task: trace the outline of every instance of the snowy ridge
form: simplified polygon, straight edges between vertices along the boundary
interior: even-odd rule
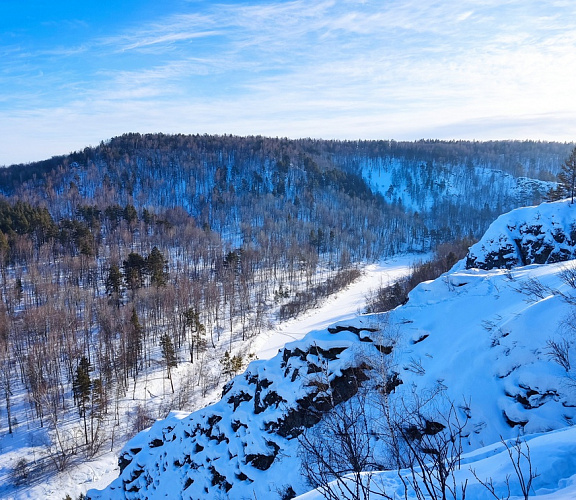
[[[499,442],[520,435],[530,442],[540,475],[534,480],[533,493],[544,498],[570,498],[575,489],[576,462],[570,451],[576,444],[574,429],[564,430],[576,417],[576,396],[572,370],[553,361],[547,341],[564,338],[572,350],[573,334],[565,328],[566,318],[571,314],[576,291],[560,277],[567,263],[514,267],[510,258],[508,270],[465,269],[464,261],[435,281],[423,283],[412,292],[408,303],[387,314],[361,316],[309,334],[302,340],[288,344],[274,359],[252,362],[245,373],[228,384],[220,402],[188,416],[175,414],[128,442],[121,457],[122,475],[103,491],[89,491],[90,499],[219,498],[285,498],[289,488],[298,495],[310,489],[301,476],[297,437],[304,427],[314,426],[326,404],[323,384],[331,383],[340,402],[355,395],[357,381],[374,387],[377,373],[387,367],[387,389],[395,401],[407,400],[414,394],[438,389],[469,418],[464,446],[468,454],[465,460],[484,478],[493,477],[498,490],[504,494],[504,481],[510,465]],[[494,223],[484,240],[469,251],[481,262],[479,256],[498,251],[498,242],[509,245],[518,234],[537,257],[537,239],[553,244],[546,237],[571,228],[574,207],[562,202],[512,212]],[[472,478],[468,465],[457,476],[469,480],[469,499],[490,498],[488,492]],[[390,490],[398,487],[397,479],[383,473],[382,479]],[[541,228],[536,236],[531,232],[513,233],[521,227],[531,228],[537,225]],[[320,498],[317,493],[308,493],[305,498]],[[521,494],[513,486],[512,495]]]
[[[378,353],[379,345],[367,340],[360,329],[333,334],[328,331],[311,333],[302,341],[290,343],[279,355],[267,361],[253,361],[244,374],[233,379],[225,388],[220,402],[183,418],[181,414],[176,414],[165,420],[157,422],[148,433],[142,433],[128,443],[120,457],[121,475],[102,495],[90,491],[90,499],[109,498],[116,490],[121,498],[158,498],[181,492],[187,498],[226,498],[250,498],[255,491],[264,495],[276,494],[281,485],[270,484],[266,477],[282,477],[285,487],[301,483],[299,468],[295,463],[286,468],[286,459],[293,462],[297,457],[297,436],[300,432],[300,427],[313,425],[318,419],[317,412],[327,408],[327,402],[323,399],[318,374],[328,373],[327,378],[334,387],[338,387],[343,400],[353,395],[355,385],[350,382],[362,377],[368,366],[356,366],[353,362],[360,346],[365,357],[375,357]],[[305,491],[301,484],[298,491]]]
[[[536,207],[527,207],[514,210],[499,217],[489,228],[481,240],[470,249],[465,266],[469,268],[477,267],[482,269],[507,268],[535,263],[540,264],[558,262],[573,259],[576,255],[576,207],[565,201],[546,203]]]

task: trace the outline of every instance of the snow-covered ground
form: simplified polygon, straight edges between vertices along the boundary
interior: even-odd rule
[[[502,270],[480,271],[457,268],[435,281],[423,283],[412,292],[408,304],[386,315],[397,330],[388,340],[396,339],[393,362],[403,382],[394,392],[394,398],[407,401],[415,389],[419,395],[437,386],[469,416],[462,469],[456,472],[457,481],[468,479],[467,499],[487,500],[491,494],[473,478],[471,468],[483,480],[492,479],[498,498],[507,498],[506,478],[510,475],[511,499],[522,498],[512,463],[499,441],[520,436],[524,447],[528,443],[536,475],[530,495],[551,500],[574,498],[576,486],[576,430],[566,425],[576,417],[575,393],[565,370],[550,358],[545,341],[563,334],[559,324],[573,308],[563,297],[576,294],[560,277],[566,263],[521,267],[510,271]],[[307,490],[299,471],[298,440],[282,438],[270,430],[270,423],[282,421],[295,403],[305,397],[311,386],[306,376],[307,368],[322,360],[314,352],[329,352],[327,373],[343,373],[359,359],[375,356],[375,345],[381,338],[378,332],[370,333],[383,318],[376,315],[346,318],[341,324],[345,329],[335,335],[334,329],[318,329],[289,344],[281,355],[252,363],[245,374],[235,378],[225,398],[211,407],[179,420],[181,416],[175,416],[134,439],[128,448],[137,450],[122,477],[101,493],[94,493],[96,499],[164,498],[182,490],[187,477],[194,483],[184,498],[226,498],[226,494],[210,476],[210,468],[234,483],[229,498],[248,498],[252,492],[259,498],[278,498],[277,492],[291,484],[300,495]],[[398,492],[398,498],[405,498],[396,472],[378,474],[388,493]],[[249,466],[256,456],[267,457],[273,448],[268,443],[273,440],[279,448],[279,458],[265,468]],[[267,403],[257,413],[254,409],[256,400]],[[320,496],[310,492],[302,498],[320,500]],[[247,474],[251,481],[232,479]],[[365,331],[359,337],[350,327]],[[179,465],[191,459],[192,465]]]
[[[74,462],[62,472],[57,474],[51,469],[49,473],[34,472],[16,491],[12,486],[12,472],[19,458],[24,456],[29,463],[35,462],[38,452],[30,443],[40,444],[47,440],[45,429],[28,431],[18,427],[13,435],[0,435],[0,498],[17,500],[32,499],[62,500],[68,493],[74,498],[92,488],[102,489],[118,476],[119,470],[117,463],[119,452],[126,440],[120,438],[112,449],[101,454],[92,460],[80,463]],[[273,329],[254,339],[250,351],[260,359],[267,359],[274,356],[285,343],[303,338],[309,331],[326,328],[331,323],[352,318],[365,309],[367,294],[382,284],[386,285],[407,274],[415,261],[425,260],[428,256],[419,254],[400,256],[378,263],[366,265],[362,270],[362,276],[346,289],[325,300],[320,307],[309,311],[297,318],[282,322],[272,322]],[[136,392],[135,403],[144,404],[161,391],[162,385],[168,383],[160,372],[157,377],[151,377],[141,389]],[[218,399],[220,392],[220,388],[203,398],[197,392],[190,411],[196,410]],[[188,375],[185,364],[181,364],[174,375],[184,378]]]
[[[529,450],[533,471],[539,476],[534,479],[535,487],[529,491],[529,498],[538,498],[538,500],[574,500],[576,496],[576,459],[574,455],[576,444],[576,428],[570,427],[561,430],[526,436],[522,450],[524,454]],[[514,483],[518,482],[514,468],[505,446],[500,442],[461,456],[462,464],[457,476],[459,482],[467,481],[466,498],[474,500],[487,500],[494,497],[487,489],[475,480],[474,474],[483,481],[492,479],[496,497],[500,499],[519,500],[524,498]],[[403,485],[399,479],[397,470],[378,473],[371,478],[375,490],[381,488],[391,495],[397,494],[396,498],[404,498]],[[296,500],[324,500],[324,496],[315,490],[296,497]],[[526,474],[527,468],[526,460],[521,456],[521,464]],[[507,476],[512,484],[510,493],[506,484]],[[515,440],[506,442],[508,447],[513,447]],[[382,499],[381,496],[373,495],[370,500]],[[403,471],[404,475],[409,476],[409,471]]]
[[[255,339],[252,349],[259,359],[268,359],[276,355],[285,344],[292,341],[302,339],[308,332],[324,329],[331,324],[351,319],[365,312],[366,300],[368,294],[381,286],[386,286],[393,283],[402,277],[408,274],[411,265],[416,262],[428,260],[431,256],[426,254],[411,254],[393,258],[382,262],[367,265],[362,271],[362,277],[345,289],[325,300],[321,307],[310,310],[297,318],[279,323],[272,329]]]
[[[16,498],[61,498],[79,482],[95,499],[170,498],[183,494],[184,498],[276,498],[291,485],[303,500],[321,500],[318,492],[309,492],[301,474],[297,440],[290,437],[290,426],[280,428],[289,420],[296,428],[301,402],[315,398],[319,386],[310,383],[319,366],[326,377],[339,377],[365,359],[379,359],[387,346],[387,374],[396,373],[401,382],[389,397],[401,404],[414,396],[440,390],[468,420],[461,468],[455,475],[457,483],[468,481],[467,500],[523,499],[511,458],[500,440],[520,439],[520,449],[530,453],[534,476],[530,496],[546,500],[576,499],[576,428],[569,425],[576,420],[576,369],[558,362],[549,342],[566,343],[567,360],[576,345],[576,322],[574,316],[576,285],[569,278],[574,275],[574,262],[535,264],[507,269],[466,269],[464,260],[438,279],[418,285],[407,304],[383,315],[362,315],[367,293],[381,284],[388,284],[404,274],[415,257],[410,256],[367,267],[360,280],[297,319],[275,326],[250,346],[259,358],[227,386],[226,396],[211,406],[192,414],[174,414],[134,438],[126,447],[126,469],[116,481],[115,454],[76,468],[61,477],[50,478],[51,483],[31,485]],[[482,257],[492,250],[488,242],[501,241],[501,235],[529,220],[553,219],[553,240],[566,239],[574,227],[573,206],[557,204],[514,212],[493,225],[474,251]],[[406,498],[398,472],[378,472],[372,480],[385,486],[386,493]],[[542,238],[512,239],[522,255],[538,241],[549,241],[539,222],[528,233]],[[494,495],[475,479],[491,481]],[[521,459],[524,475],[528,464]],[[409,490],[407,499],[416,498]]]
[[[322,498],[310,491],[301,473],[301,450],[295,436],[315,409],[331,386],[345,387],[357,379],[354,370],[369,370],[368,386],[375,401],[362,408],[371,416],[370,443],[379,449],[376,464],[387,458],[381,404],[386,404],[392,414],[405,414],[414,402],[427,401],[419,407],[428,422],[445,422],[447,408],[466,421],[461,468],[455,471],[456,485],[467,481],[467,500],[524,498],[514,466],[516,455],[510,457],[501,440],[511,444],[517,439],[520,453],[530,453],[530,462],[520,454],[520,476],[526,479],[531,462],[533,476],[529,496],[553,500],[576,498],[576,432],[571,424],[576,420],[576,371],[569,359],[576,345],[574,261],[516,267],[512,269],[466,269],[463,261],[435,281],[422,283],[411,292],[409,303],[383,315],[359,315],[360,308],[327,301],[317,318],[309,316],[277,330],[288,335],[301,335],[301,328],[311,330],[305,337],[289,342],[279,355],[253,362],[227,385],[224,397],[211,406],[187,416],[175,415],[135,438],[124,450],[126,467],[121,476],[102,491],[90,491],[93,500],[157,499],[181,495],[185,498],[282,498],[289,488],[307,500]],[[397,471],[373,473],[389,495],[410,499],[417,497],[408,487],[407,496]],[[573,229],[572,205],[534,208],[524,215],[537,215],[556,208],[564,213],[566,224],[556,224],[554,235],[559,239]],[[507,231],[518,223],[517,211],[487,232],[486,241],[498,240],[501,226]],[[273,355],[277,345],[270,341],[257,351]],[[378,393],[395,382],[385,399],[378,400]],[[328,310],[338,322],[326,328]],[[553,348],[554,343],[564,349],[564,360]],[[493,486],[493,495],[480,481]],[[533,244],[531,238],[517,244]]]

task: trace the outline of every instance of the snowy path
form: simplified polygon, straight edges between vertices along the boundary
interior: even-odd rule
[[[353,318],[364,311],[366,303],[366,294],[382,285],[387,285],[409,273],[411,264],[416,261],[425,260],[430,256],[419,254],[417,255],[407,255],[369,265],[364,268],[361,278],[345,289],[326,300],[321,307],[308,311],[298,318],[281,323],[268,333],[259,336],[252,345],[252,350],[259,359],[268,359],[274,357],[286,343],[303,338],[308,332],[325,328],[331,324]]]

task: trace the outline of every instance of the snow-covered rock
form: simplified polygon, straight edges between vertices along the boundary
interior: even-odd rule
[[[497,268],[510,268],[520,265],[554,263],[573,259],[576,255],[576,206],[566,201],[547,203],[534,207],[527,207],[514,210],[499,217],[489,228],[481,240],[470,249],[466,262],[466,268],[492,269]]]
[[[305,340],[289,344],[272,360],[252,362],[244,374],[236,377],[224,388],[222,398],[219,402],[187,417],[177,415],[155,423],[149,431],[139,434],[126,445],[120,457],[121,476],[102,493],[90,491],[90,499],[107,498],[165,498],[166,493],[187,498],[251,498],[254,491],[261,498],[278,498],[283,488],[291,487],[297,491],[305,491],[298,466],[297,439],[303,428],[313,426],[328,407],[324,384],[331,384],[336,403],[350,398],[357,390],[357,382],[367,380],[368,363],[356,361],[361,350],[363,359],[375,358],[380,352],[389,349],[368,337],[374,328],[360,325],[310,333]]]

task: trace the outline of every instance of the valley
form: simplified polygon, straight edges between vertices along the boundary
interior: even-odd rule
[[[485,303],[476,319],[467,303],[452,303],[455,309],[440,313],[445,291],[425,283],[406,295],[418,281],[430,280],[450,269],[500,214],[521,206],[541,203],[553,186],[569,144],[508,141],[478,143],[463,141],[335,141],[274,139],[257,137],[126,134],[69,155],[27,165],[13,165],[0,172],[0,254],[2,261],[0,360],[0,454],[0,493],[9,498],[76,498],[90,489],[90,498],[132,498],[166,494],[165,480],[132,464],[137,449],[163,453],[166,436],[182,440],[184,448],[174,454],[171,487],[190,490],[190,498],[226,496],[233,488],[235,498],[303,493],[309,489],[298,464],[297,437],[323,419],[327,397],[302,393],[304,400],[312,399],[313,417],[290,384],[301,382],[302,371],[339,373],[344,387],[354,383],[349,374],[377,383],[372,361],[359,371],[354,356],[337,354],[375,347],[368,360],[393,351],[383,384],[407,402],[406,386],[444,393],[446,376],[437,369],[456,363],[449,355],[453,342],[435,345],[428,326],[412,327],[415,306],[437,323],[455,331],[471,321],[499,331],[509,308],[518,316],[525,310],[511,299],[505,311],[499,312],[500,303]],[[551,217],[550,212],[519,224],[524,229],[501,248],[496,237],[486,262],[513,263],[508,267],[547,262],[539,253],[545,248],[552,264],[570,257],[572,233],[553,232],[573,219],[567,214],[552,217],[550,237],[538,218]],[[515,280],[486,264],[484,278],[459,277],[464,262],[481,262],[475,245],[465,259],[440,279],[451,291],[489,296]],[[467,439],[470,450],[511,436],[494,412],[471,420],[480,437]],[[282,456],[292,472],[274,492],[263,489]],[[533,396],[533,386],[523,392],[496,384],[492,389],[509,393],[518,404]],[[536,394],[571,407],[568,393],[561,395],[556,385]],[[527,432],[538,432],[509,408],[504,418]],[[562,295],[536,285],[537,276],[527,279],[541,300]],[[516,258],[506,256],[518,241],[537,241]],[[218,443],[220,452],[203,443],[192,454],[189,436]],[[118,454],[123,472],[133,467],[133,478],[114,481]],[[226,426],[229,404],[246,417]],[[474,373],[462,378],[459,396],[450,393],[451,401],[464,396]],[[165,431],[198,420],[198,431]],[[292,381],[285,386],[277,366],[280,358]],[[459,349],[482,352],[467,336]],[[280,433],[281,440],[267,442],[262,430]],[[215,467],[228,454],[235,470]],[[354,391],[345,392],[334,399],[353,402]],[[431,257],[439,261],[418,268],[413,265]],[[558,429],[558,419],[546,417],[547,425]],[[214,418],[208,405],[224,408]],[[232,443],[245,434],[253,434],[252,440]],[[315,357],[319,366],[299,366]],[[260,370],[276,372],[270,380]],[[517,370],[503,363],[500,371]],[[253,451],[236,449],[242,442]],[[414,272],[410,285],[402,279]],[[112,481],[111,489],[96,493]]]

